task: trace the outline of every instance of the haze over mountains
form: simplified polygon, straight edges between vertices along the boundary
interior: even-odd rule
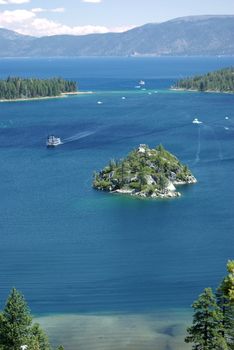
[[[0,57],[45,57],[78,56],[175,56],[212,55],[234,55],[234,15],[226,16],[195,16],[179,18],[158,24],[151,23],[133,29],[123,33],[92,34],[83,36],[65,35],[59,35],[36,38],[36,37],[22,35],[10,30],[0,28]]]

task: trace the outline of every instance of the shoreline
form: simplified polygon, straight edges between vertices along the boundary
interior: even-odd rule
[[[146,199],[166,199],[179,198],[183,195],[178,191],[176,187],[172,188],[169,186],[185,186],[191,184],[195,184],[198,182],[196,178],[194,176],[190,176],[192,177],[187,181],[173,181],[168,187],[161,191],[159,189],[158,191],[151,194],[152,195],[148,195],[143,191],[135,191],[134,189],[122,188],[115,190],[106,190],[100,187],[93,187],[95,191],[96,190],[113,194],[123,195],[137,198]]]
[[[52,96],[44,96],[40,97],[26,98],[8,99],[2,99],[1,98],[0,103],[9,102],[13,102],[30,101],[43,100],[52,99],[65,98],[69,96],[76,95],[82,95],[89,94],[93,94],[93,92],[91,91],[75,91],[77,92],[73,92],[61,93],[60,95]]]
[[[168,90],[175,91],[184,91],[191,92],[206,93],[211,93],[226,94],[234,94],[234,90],[233,92],[229,91],[225,91],[213,90],[208,90],[202,91],[194,89],[177,88],[171,88]]]

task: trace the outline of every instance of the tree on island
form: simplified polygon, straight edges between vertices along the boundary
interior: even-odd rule
[[[47,336],[45,334],[38,324],[32,324],[32,317],[29,308],[22,294],[14,288],[13,288],[7,300],[5,307],[3,311],[0,315],[0,350],[20,350],[21,346],[26,345],[28,350],[51,350]]]

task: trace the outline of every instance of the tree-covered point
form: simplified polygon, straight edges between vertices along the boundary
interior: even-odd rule
[[[208,74],[193,77],[180,80],[172,87],[178,89],[192,90],[201,91],[227,92],[234,93],[234,67],[230,67],[232,68],[227,68],[208,73]]]
[[[4,80],[0,80],[0,100],[22,99],[43,97],[47,97],[58,96],[64,93],[75,92],[77,89],[77,84],[73,81],[69,81],[59,78],[42,79],[32,78],[9,77]]]
[[[127,193],[133,195],[145,197],[173,197],[180,196],[175,187],[177,185],[189,183],[195,183],[196,179],[186,165],[181,164],[179,160],[161,145],[152,150],[146,145],[140,145],[137,149],[133,150],[125,159],[119,161],[113,160],[101,171],[94,174],[93,187],[96,189],[111,192]]]

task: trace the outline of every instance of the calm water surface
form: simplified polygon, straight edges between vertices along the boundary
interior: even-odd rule
[[[134,349],[181,350],[189,347],[182,345],[186,322],[190,321],[190,304],[205,287],[217,285],[224,274],[227,259],[233,258],[234,196],[233,178],[234,164],[234,95],[171,92],[166,89],[178,78],[232,65],[234,58],[207,58],[83,59],[35,59],[1,60],[0,77],[9,75],[42,77],[57,76],[77,80],[81,90],[93,90],[96,94],[40,101],[0,104],[0,191],[1,195],[0,208],[0,291],[1,307],[12,285],[23,291],[33,312],[48,331],[54,343],[63,342],[68,350]],[[199,183],[181,188],[182,198],[174,200],[142,200],[96,192],[91,187],[93,171],[101,169],[112,158],[121,158],[142,142],[152,147],[160,143],[190,166]],[[45,138],[53,132],[66,141],[63,145],[53,150],[45,149]],[[146,91],[140,91],[134,88],[140,79],[146,80]],[[199,125],[191,124],[195,116],[204,122]]]

